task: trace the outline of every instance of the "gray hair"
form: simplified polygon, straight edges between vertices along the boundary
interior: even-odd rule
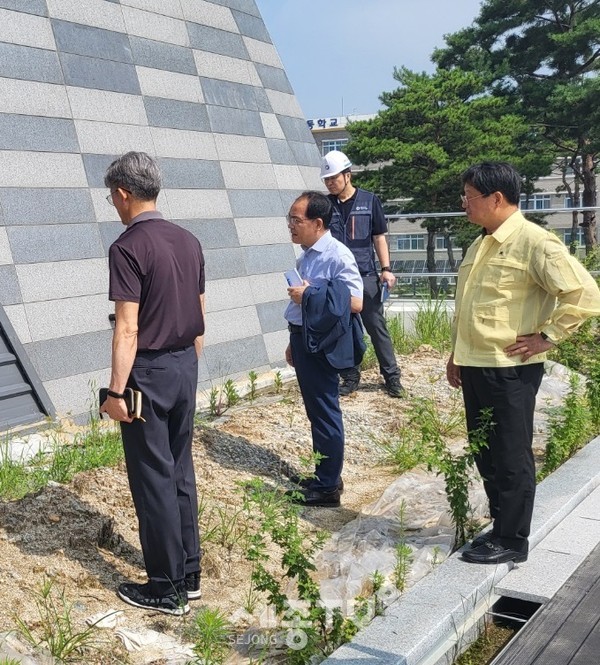
[[[104,185],[112,190],[120,187],[130,192],[137,199],[144,201],[152,201],[157,198],[161,188],[161,179],[159,167],[154,159],[145,152],[137,152],[131,151],[114,160],[108,168],[104,180]]]

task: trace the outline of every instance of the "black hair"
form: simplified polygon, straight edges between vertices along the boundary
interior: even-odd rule
[[[483,162],[471,166],[461,174],[462,185],[469,184],[482,194],[489,195],[495,192],[501,192],[509,203],[515,205],[519,205],[522,181],[521,176],[513,166],[505,162]]]
[[[322,219],[325,229],[329,228],[332,215],[333,207],[329,198],[321,192],[315,191],[305,191],[298,197],[297,201],[304,199],[307,199],[306,216],[308,219],[313,220],[318,218]]]

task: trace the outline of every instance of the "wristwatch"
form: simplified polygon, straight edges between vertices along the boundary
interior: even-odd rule
[[[391,272],[391,268],[390,266],[386,266],[381,268],[381,272],[383,272],[388,271],[386,272]]]

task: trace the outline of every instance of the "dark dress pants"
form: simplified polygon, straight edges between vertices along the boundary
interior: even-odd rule
[[[145,351],[137,354],[127,385],[143,393],[142,417],[147,421],[135,420],[131,423],[121,423],[121,427],[128,478],[139,523],[140,540],[147,574],[156,592],[163,593],[172,590],[174,584],[180,583],[186,575],[200,570],[200,554],[198,524],[198,507],[195,476],[192,459],[192,441],[198,371],[197,358],[194,346],[168,351]]]
[[[311,354],[305,350],[301,333],[293,332],[289,336],[294,365],[307,416],[310,422],[314,451],[324,456],[316,466],[315,472],[316,478],[310,486],[320,491],[331,491],[337,488],[342,473],[344,449],[344,435],[342,415],[339,403],[339,379],[338,370],[331,366],[323,353]]]
[[[360,315],[364,326],[372,342],[379,364],[380,372],[386,382],[395,379],[400,380],[400,370],[397,365],[393,345],[387,327],[381,295],[381,287],[378,275],[363,275],[363,307]],[[339,371],[342,378],[358,378],[359,366]]]
[[[493,536],[502,545],[518,551],[527,552],[536,485],[534,459],[532,451],[533,423],[536,395],[543,377],[543,363],[508,367],[460,367],[467,422],[469,433],[479,428],[481,409],[491,407],[493,411],[492,420],[494,425],[487,438],[489,446],[476,455],[476,463],[483,480],[493,522]]]

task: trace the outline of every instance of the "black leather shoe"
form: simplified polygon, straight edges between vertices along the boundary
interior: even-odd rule
[[[401,398],[406,396],[406,392],[399,379],[391,379],[385,382],[385,388],[388,394],[392,397]]]
[[[347,396],[351,394],[357,390],[360,382],[360,373],[358,376],[346,377],[342,377],[342,382],[339,388],[339,396]]]
[[[300,488],[296,490],[290,490],[285,493],[294,502],[304,506],[315,507],[340,507],[340,493],[338,489],[328,492],[322,492],[314,489],[306,488]]]
[[[313,483],[314,479],[313,477],[306,478],[299,475],[291,475],[288,479],[291,483],[297,485],[302,488],[308,488]],[[344,490],[344,483],[341,477],[338,485],[338,489],[341,494]]]
[[[492,541],[491,541],[472,549],[466,550],[462,553],[462,558],[470,563],[493,564],[498,564],[513,561],[517,563],[526,561],[528,557],[528,552],[520,552],[503,546]]]
[[[474,549],[479,547],[483,545],[492,540],[492,531],[487,532],[479,535],[475,537],[472,541],[470,545],[470,549]]]

